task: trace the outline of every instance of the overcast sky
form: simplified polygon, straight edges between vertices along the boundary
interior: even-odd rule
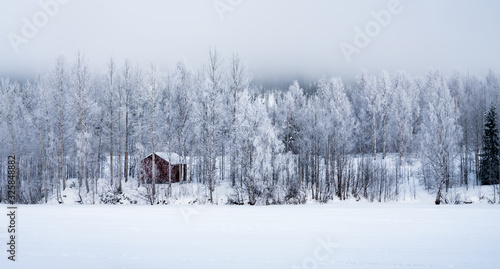
[[[40,2],[52,2],[57,0],[0,0],[0,76],[31,76],[49,69],[58,55],[62,54],[71,60],[77,50],[83,51],[89,60],[93,70],[99,72],[105,69],[105,62],[112,55],[120,65],[126,57],[145,65],[153,61],[166,71],[172,69],[178,59],[182,57],[193,70],[206,62],[209,46],[216,46],[227,60],[233,52],[239,52],[245,59],[255,76],[319,76],[323,74],[349,76],[357,75],[363,68],[377,75],[383,68],[392,71],[403,69],[413,74],[423,74],[432,66],[447,72],[457,69],[484,76],[489,68],[500,72],[500,1],[444,0],[400,0],[399,5],[391,0],[187,0],[143,1],[121,0],[71,0],[45,11]],[[341,50],[349,47],[350,57]],[[374,16],[374,12],[380,14],[379,22]]]

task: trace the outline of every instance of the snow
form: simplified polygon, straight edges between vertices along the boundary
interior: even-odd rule
[[[131,177],[126,183],[122,178],[122,186],[123,190],[122,194],[117,194],[113,192],[113,188],[109,186],[109,179],[102,178],[98,180],[97,188],[98,192],[95,196],[95,204],[106,204],[106,198],[119,200],[118,204],[130,204],[149,205],[149,200],[147,199],[148,191],[143,183],[139,188],[137,179]],[[171,195],[167,197],[166,193],[169,187],[169,184],[157,184],[158,191],[157,194],[157,202],[163,204],[182,204],[187,205],[205,203],[209,195],[207,187],[200,183],[187,183],[183,184],[175,183],[172,186]],[[60,199],[63,205],[71,205],[78,204],[91,205],[93,202],[92,184],[90,184],[90,189],[88,194],[85,187],[78,188],[78,179],[74,178],[66,181],[67,188],[61,191],[61,195]],[[219,183],[213,194],[215,204],[227,204],[228,198],[233,191],[228,182]],[[55,205],[60,204],[56,194],[49,195],[48,204]],[[40,203],[44,203],[43,199]]]
[[[222,268],[460,268],[498,268],[497,247],[500,240],[500,206],[482,203],[437,206],[427,202],[397,203],[348,202],[335,202],[325,205],[276,206],[172,205],[165,206],[127,205],[19,205],[18,210],[18,261],[12,262],[7,259],[6,246],[7,230],[0,228],[0,244],[4,250],[0,251],[0,268]],[[0,218],[0,227],[5,227],[7,221],[5,213]],[[1,211],[6,212],[6,205],[1,205]]]

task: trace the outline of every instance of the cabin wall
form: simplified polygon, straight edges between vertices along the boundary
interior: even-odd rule
[[[155,155],[156,175],[156,183],[160,184],[164,184],[169,183],[169,164],[167,161]],[[141,163],[142,167],[142,171],[141,180],[146,183],[152,183],[152,156],[145,158]],[[180,176],[180,167],[183,167],[184,173],[183,180],[185,181],[187,177],[186,174],[187,170],[185,165],[178,164],[176,165],[171,165],[170,167],[172,168],[171,179],[172,183],[175,183],[179,182]]]

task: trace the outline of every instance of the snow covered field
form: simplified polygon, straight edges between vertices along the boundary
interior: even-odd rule
[[[498,205],[481,204],[436,206],[430,203],[417,202],[403,203],[336,202],[326,205],[274,206],[198,206],[180,205],[158,206],[130,205],[115,206],[99,205],[21,205],[18,209],[18,261],[12,262],[7,259],[6,205],[1,205],[0,232],[1,253],[0,258],[0,268],[220,268],[449,268],[498,268],[498,245],[500,241],[500,209]]]

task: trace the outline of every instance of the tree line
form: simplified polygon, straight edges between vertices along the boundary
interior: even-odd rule
[[[325,202],[334,199],[367,199],[371,201],[399,200],[408,189],[410,173],[419,173],[419,185],[436,195],[436,203],[449,202],[443,194],[453,187],[479,185],[484,143],[485,113],[500,104],[500,84],[497,74],[491,71],[483,78],[458,72],[446,76],[436,69],[431,69],[426,75],[414,77],[403,71],[374,75],[362,70],[355,83],[345,84],[340,77],[322,77],[307,93],[296,80],[286,89],[263,89],[252,83],[252,76],[238,53],[226,61],[216,49],[210,49],[206,64],[195,71],[191,70],[180,60],[171,72],[163,72],[153,63],[145,69],[128,61],[118,65],[111,57],[103,73],[92,72],[84,55],[78,51],[70,61],[61,56],[56,59],[50,72],[20,84],[3,77],[0,82],[1,169],[0,201],[6,201],[7,183],[7,156],[15,153],[17,162],[18,203],[44,203],[54,194],[59,201],[68,179],[76,177],[80,192],[91,193],[95,203],[103,194],[96,183],[103,181],[115,193],[122,193],[122,183],[140,177],[142,159],[152,152],[175,152],[188,167],[185,184],[195,182],[205,186],[207,195],[199,198],[206,202],[214,202],[213,192],[222,183],[232,187],[231,204],[267,204],[302,203],[309,199]],[[158,186],[137,181],[138,186],[148,189],[147,200],[152,204],[158,201]],[[408,171],[408,162],[421,161],[421,168],[417,171]],[[498,183],[498,178],[484,183],[491,184]]]

